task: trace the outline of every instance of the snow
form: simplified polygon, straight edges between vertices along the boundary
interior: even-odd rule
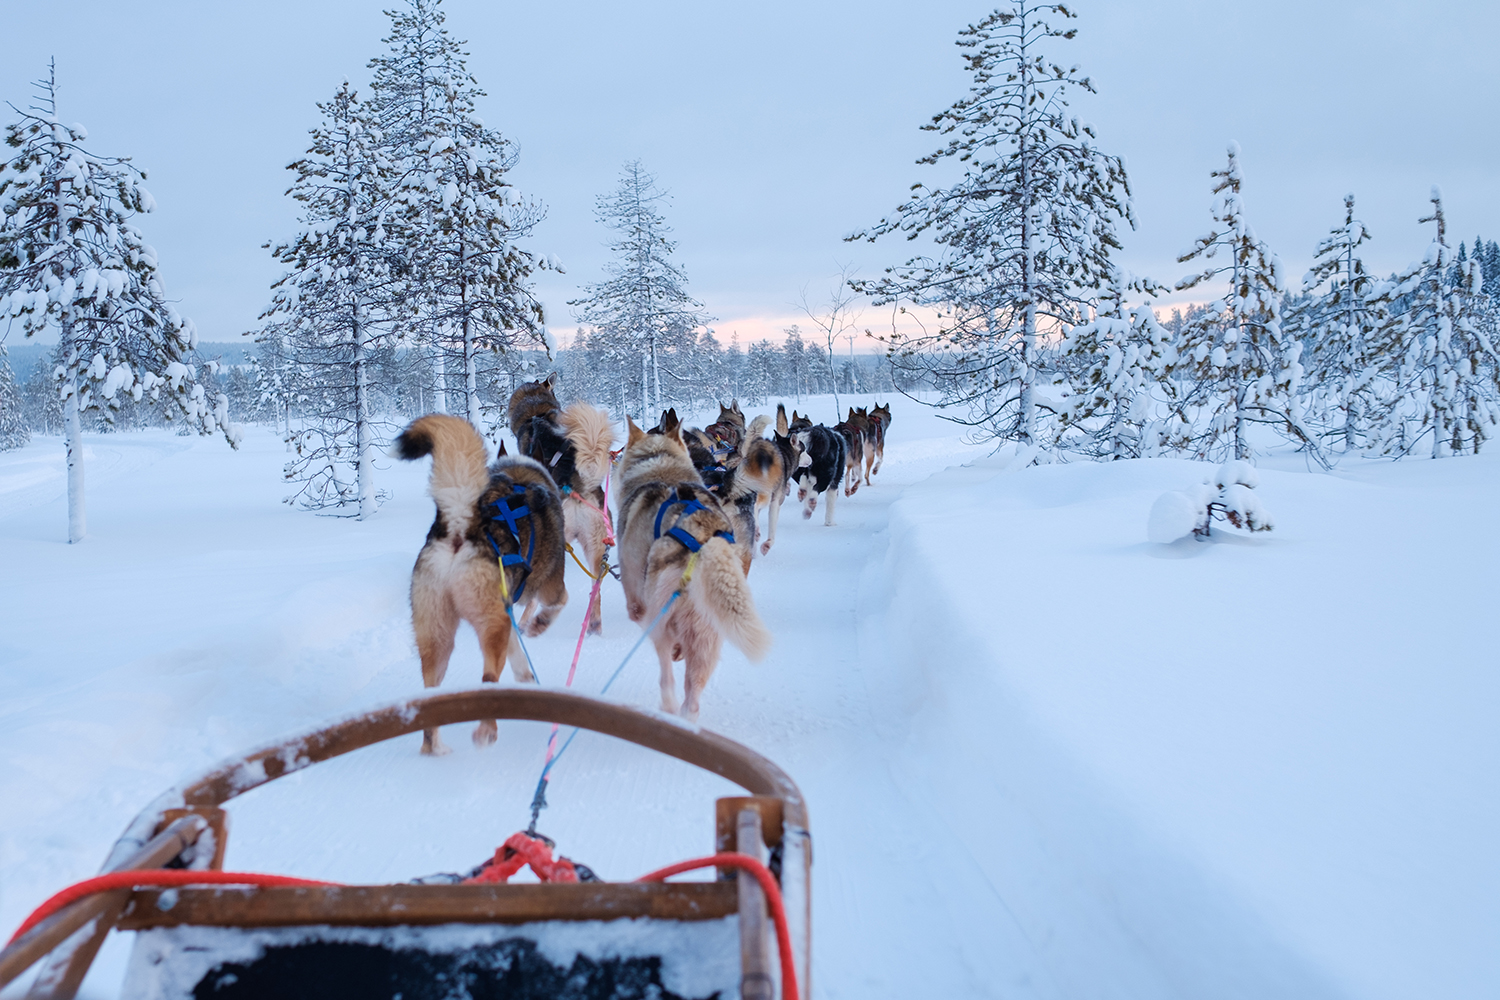
[[[1278,514],[1275,532],[1252,535],[1215,524],[1212,540],[1153,545],[1142,532],[1156,497],[1214,477],[1218,467],[1170,459],[1037,466],[972,445],[928,409],[897,397],[883,473],[840,506],[836,529],[784,514],[776,547],[749,578],[776,645],[760,665],[728,650],[704,697],[701,726],[743,742],[783,766],[807,795],[812,833],[815,997],[1215,997],[1482,998],[1500,994],[1500,726],[1492,622],[1500,525],[1480,515],[1500,485],[1500,461],[1488,454],[1431,461],[1348,462],[1326,475],[1289,456],[1262,459],[1255,493]],[[311,516],[281,504],[283,445],[264,428],[249,428],[239,453],[217,440],[154,432],[88,436],[91,530],[85,543],[67,546],[62,441],[42,436],[0,464],[0,934],[59,887],[94,873],[130,819],[169,788],[250,747],[422,691],[408,622],[407,575],[431,518],[423,463],[391,463],[377,475],[392,497],[369,522]],[[415,735],[299,771],[233,800],[226,866],[350,882],[396,881],[474,866],[525,822],[549,727],[507,722],[495,746],[480,752],[453,726],[450,757],[421,758]],[[714,797],[735,791],[727,781],[642,749],[585,732],[554,772],[540,828],[606,878],[622,880],[711,849]],[[596,691],[638,636],[615,586],[605,588],[604,636],[586,640],[576,687]],[[529,649],[551,684],[566,674],[589,590],[572,567],[569,608]],[[116,996],[131,948],[126,934],[107,943],[82,996]],[[610,697],[655,709],[656,670],[647,651],[626,668]],[[478,645],[463,630],[444,690],[479,682]],[[833,420],[832,400],[814,399],[814,418]]]

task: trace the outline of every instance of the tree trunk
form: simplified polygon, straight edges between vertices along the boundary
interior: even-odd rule
[[[358,506],[357,518],[362,521],[374,513],[374,502],[372,446],[367,382],[368,378],[366,353],[367,341],[365,325],[359,319],[356,306],[356,314],[354,318],[355,350],[354,360],[356,395],[355,406],[357,463],[356,467]]]
[[[446,358],[440,339],[435,341],[432,348],[433,354],[435,389],[434,394],[433,412],[441,414],[448,414],[446,386]]]
[[[649,415],[650,410],[649,399],[649,364],[650,356],[649,347],[647,351],[642,353],[642,385],[641,389],[642,395],[641,399],[642,403],[642,427],[650,426]]]
[[[660,382],[660,374],[659,359],[657,353],[657,346],[654,336],[651,343],[651,357],[653,384],[653,392],[657,407],[661,406],[662,396]]]
[[[61,352],[66,368],[63,409],[67,467],[68,521],[68,540],[71,545],[82,541],[86,532],[85,482],[79,399],[77,348],[73,341],[71,320],[65,318],[62,323]]]

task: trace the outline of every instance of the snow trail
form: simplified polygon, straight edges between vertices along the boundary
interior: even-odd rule
[[[776,760],[806,792],[814,841],[814,996],[827,997],[1183,998],[1493,996],[1500,974],[1492,942],[1500,931],[1500,807],[1489,786],[1500,761],[1499,700],[1488,620],[1500,524],[1452,512],[1482,510],[1500,483],[1495,457],[1354,465],[1310,476],[1297,456],[1261,461],[1261,488],[1279,521],[1270,535],[1149,546],[1143,539],[1153,499],[1196,482],[1212,467],[1168,459],[1028,468],[986,454],[926,408],[898,399],[883,473],[838,506],[838,527],[802,520],[789,500],[775,550],[754,564],[749,581],[776,643],[760,665],[728,649],[704,696],[701,723]],[[219,442],[157,432],[86,437],[95,452],[119,455],[112,470],[91,480],[91,538],[68,547],[57,439],[0,456],[0,915],[5,929],[58,887],[92,874],[129,818],[160,792],[232,753],[422,691],[406,599],[410,568],[432,517],[424,462],[377,470],[393,499],[366,523],[315,517],[281,505],[281,442],[259,430],[234,454]],[[450,728],[451,757],[420,758],[418,734],[297,773],[233,801],[228,865],[351,882],[382,882],[474,866],[526,821],[549,727],[508,722],[494,747],[476,751],[465,726]],[[650,752],[585,732],[555,770],[540,829],[608,879],[628,879],[711,846],[713,798],[736,791],[728,782]],[[586,639],[575,689],[595,693],[639,635],[613,582],[604,588],[604,636]],[[548,685],[562,685],[584,613],[589,581],[569,562],[570,606],[531,650]],[[626,669],[610,696],[648,710],[657,704],[657,669],[648,644]],[[120,935],[107,944],[83,995],[112,997],[131,941]],[[464,627],[443,690],[478,685],[479,647]],[[813,400],[814,418],[832,421],[831,400]]]

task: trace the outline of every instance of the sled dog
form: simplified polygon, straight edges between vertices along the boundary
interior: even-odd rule
[[[739,407],[736,398],[727,408],[720,403],[720,414],[718,419],[702,431],[715,445],[714,451],[734,451],[739,449],[746,435],[746,417]]]
[[[558,490],[545,468],[530,458],[501,455],[487,469],[485,443],[469,422],[452,416],[428,415],[413,421],[396,440],[391,454],[406,461],[432,455],[429,492],[436,504],[437,514],[414,566],[411,583],[412,619],[425,687],[438,687],[446,673],[460,619],[470,622],[478,636],[483,654],[483,682],[497,682],[508,657],[514,678],[525,683],[534,679],[506,608],[526,608],[518,623],[528,637],[543,633],[568,601],[564,580],[564,517]],[[482,720],[472,735],[476,746],[496,741],[496,720]],[[424,731],[423,754],[447,753],[437,729]]]
[[[508,406],[508,421],[521,454],[545,465],[562,493],[567,541],[583,546],[583,563],[596,575],[605,571],[607,562],[606,541],[609,533],[602,484],[610,469],[613,434],[608,413],[581,401],[561,410],[554,390],[557,378],[555,372],[542,380],[525,383],[513,393]],[[601,600],[595,600],[589,610],[589,633],[598,634],[602,631]]]
[[[792,477],[802,456],[790,436],[789,424],[784,405],[778,403],[775,427],[771,439],[762,438],[764,427],[758,426],[763,418],[757,418],[741,450],[741,463],[746,479],[753,484],[757,492],[756,510],[765,507],[767,511],[767,527],[765,539],[760,548],[761,555],[768,553],[775,540],[780,509],[789,494]]]
[[[648,629],[670,601],[672,606],[651,633],[661,668],[661,709],[678,712],[673,666],[674,660],[686,661],[682,716],[697,719],[702,691],[715,670],[725,638],[753,660],[762,658],[771,640],[757,613],[732,536],[733,525],[692,464],[675,412],[669,410],[661,422],[661,433],[646,433],[627,418],[629,436],[620,464],[618,531],[621,578],[630,618]]]
[[[879,472],[882,464],[886,432],[891,422],[891,412],[888,404],[875,406],[869,411],[873,465],[870,471],[872,475]]]
[[[798,500],[804,503],[803,518],[809,520],[816,508],[818,495],[822,494],[826,500],[824,525],[834,526],[834,510],[837,491],[846,471],[846,445],[843,435],[820,424],[813,426],[809,418],[800,416],[794,411],[790,425],[791,436],[807,461],[801,461],[792,477],[798,486]]]
[[[834,430],[841,434],[845,442],[845,463],[844,496],[851,496],[859,489],[861,470],[867,451],[867,418],[862,417],[851,406],[847,420],[835,425]]]

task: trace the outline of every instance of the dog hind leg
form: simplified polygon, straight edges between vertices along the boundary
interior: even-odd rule
[[[768,553],[775,541],[777,525],[781,503],[777,500],[777,494],[773,493],[768,507],[767,524],[767,537],[761,547],[761,554],[764,555]],[[784,501],[786,496],[781,495],[779,500]]]
[[[671,714],[678,712],[673,665],[673,657],[676,653],[675,640],[670,634],[665,634],[665,626],[659,626],[658,632],[653,635],[653,643],[657,653],[660,667],[660,681],[661,711]]]
[[[439,686],[444,678],[453,649],[459,619],[456,611],[446,594],[414,592],[413,607],[413,624],[421,665],[424,687],[431,688]],[[437,728],[424,729],[422,754],[438,756],[449,752]]]
[[[479,635],[483,659],[482,682],[487,683],[498,683],[511,643],[512,630],[509,617],[501,613],[491,615],[489,620],[476,629]],[[497,738],[497,724],[495,719],[480,720],[471,737],[476,747],[484,747],[493,744]]]
[[[825,511],[825,518],[824,522],[825,526],[835,526],[835,501],[838,494],[838,488],[837,484],[832,484],[825,495],[827,500]]]
[[[687,645],[684,678],[684,698],[681,709],[682,718],[695,722],[699,717],[701,695],[716,669],[722,646],[722,637],[705,622],[696,632]]]

